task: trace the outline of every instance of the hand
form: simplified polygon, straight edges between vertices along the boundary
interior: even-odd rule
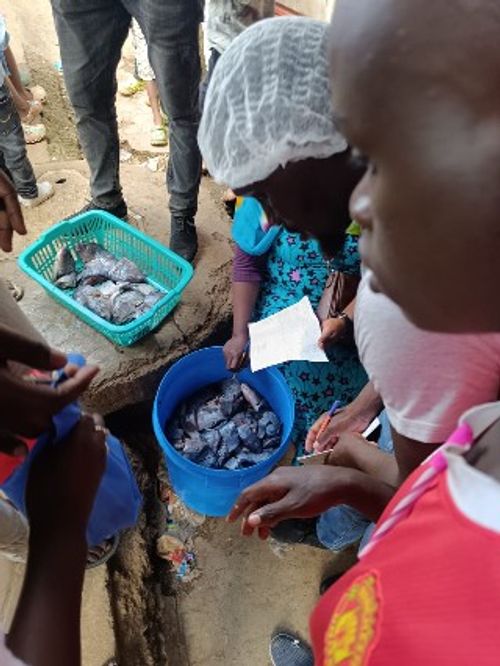
[[[3,429],[20,436],[36,437],[50,426],[52,417],[64,407],[78,398],[86,389],[99,370],[93,366],[87,366],[80,368],[70,365],[66,366],[65,371],[69,378],[56,388],[27,381],[14,375],[8,366],[8,361],[15,361],[34,368],[45,370],[59,369],[65,366],[67,360],[65,355],[46,346],[42,343],[33,341],[0,324],[0,423]]]
[[[34,457],[27,482],[26,495],[26,506],[31,532],[43,539],[53,534],[76,533],[85,532],[89,517],[106,463],[105,433],[103,429],[96,430],[96,425],[102,426],[98,417],[84,415],[66,439],[60,442],[48,444],[40,455]]]
[[[227,369],[231,371],[236,371],[240,369],[246,360],[247,354],[245,350],[248,342],[248,334],[236,334],[224,345],[223,350]]]
[[[27,233],[16,191],[13,184],[3,171],[0,170],[0,248],[4,251],[9,253],[12,249],[12,236],[14,231],[22,236]]]
[[[337,342],[343,337],[347,329],[347,323],[345,317],[337,317],[333,318],[329,318],[323,321],[322,326],[322,333],[317,345],[323,349],[328,346]]]
[[[322,435],[318,439],[318,434],[326,416],[327,418],[327,413],[323,414],[314,424],[309,431],[306,439],[305,448],[307,452],[321,452],[333,448],[336,444],[340,434],[347,432],[352,432],[361,433],[367,428],[373,418],[373,415],[355,408],[352,404],[338,410],[333,417],[330,423]]]
[[[15,457],[26,457],[28,453],[28,449],[25,443],[16,436],[7,431],[0,430],[0,453]]]
[[[342,500],[343,493],[349,482],[350,470],[343,468],[333,468],[329,466],[284,467],[277,469],[264,479],[249,487],[241,494],[228,517],[230,523],[243,515],[242,530],[243,535],[251,535],[256,528],[261,538],[267,538],[271,527],[286,519],[315,517]]]
[[[356,450],[359,450],[359,447],[374,446],[359,433],[350,432],[340,434],[336,443],[328,455],[325,464],[336,466],[349,467],[356,467]]]

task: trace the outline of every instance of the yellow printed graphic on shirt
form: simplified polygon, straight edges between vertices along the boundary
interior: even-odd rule
[[[348,590],[343,594],[336,607],[325,636],[324,666],[364,666],[368,663],[367,659],[375,643],[377,626],[380,618],[379,600],[377,575],[372,571],[356,579]]]

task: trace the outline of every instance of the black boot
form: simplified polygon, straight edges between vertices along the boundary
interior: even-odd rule
[[[127,219],[128,211],[127,206],[124,200],[118,204],[111,208],[105,208],[97,204],[92,200],[73,215],[76,215],[94,210],[101,210],[110,213],[116,217],[126,221]]]
[[[181,256],[188,261],[192,262],[198,250],[198,244],[196,228],[193,218],[185,217],[172,217],[171,222],[171,228],[170,249]]]

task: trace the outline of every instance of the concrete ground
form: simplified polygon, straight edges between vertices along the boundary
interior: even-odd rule
[[[240,538],[236,527],[217,520],[206,520],[193,539],[200,574],[192,583],[161,586],[156,577],[159,567],[153,544],[162,531],[161,521],[151,529],[156,470],[145,470],[141,485],[149,493],[139,529],[128,535],[109,576],[106,566],[90,572],[86,578],[82,621],[84,666],[100,666],[117,651],[121,656],[120,666],[226,666],[266,665],[268,637],[275,628],[283,625],[307,638],[307,618],[316,600],[319,580],[325,569],[339,569],[344,563],[330,553],[290,547],[280,558],[265,543]],[[54,66],[59,59],[49,0],[0,0],[0,12],[6,15],[17,58],[28,65],[36,82],[44,84],[50,95],[44,116],[48,131],[48,141],[28,149],[37,173],[55,184],[56,196],[38,209],[26,213],[28,236],[16,239],[14,253],[0,256],[0,275],[11,277],[26,289],[21,306],[51,344],[66,351],[76,350],[102,368],[86,399],[87,405],[106,414],[152,398],[163,370],[182,355],[220,337],[229,322],[230,248],[228,220],[220,202],[221,189],[205,178],[202,182],[198,223],[201,244],[194,277],[175,311],[158,330],[131,348],[118,348],[50,299],[46,293],[18,270],[15,262],[19,252],[53,224],[86,203],[88,170],[81,156],[60,76]],[[125,196],[131,210],[130,223],[164,243],[168,243],[167,204],[163,171],[167,149],[153,149],[147,144],[151,115],[143,93],[131,99],[118,98],[122,155],[122,179]],[[11,565],[0,559],[0,621],[8,627],[22,579],[22,565]],[[131,71],[131,52],[128,44],[119,74],[124,76]],[[168,643],[173,631],[185,647],[173,655]],[[154,642],[164,643],[163,658],[151,658],[149,647]],[[155,616],[164,611],[165,626]],[[114,622],[107,589],[111,589]]]

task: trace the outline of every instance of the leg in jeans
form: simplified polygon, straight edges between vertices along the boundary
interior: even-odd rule
[[[30,162],[27,156],[26,146],[20,118],[5,84],[0,86],[0,165],[4,165],[15,186],[17,193],[24,198],[32,199],[37,197],[38,191],[35,176]]]
[[[319,517],[316,528],[317,536],[319,540],[323,545],[332,550],[341,550],[362,539],[365,533],[373,524],[365,516],[355,509],[347,505],[339,505],[328,510]],[[384,409],[379,416],[382,428],[377,444],[378,448],[387,453],[393,453],[393,445],[390,424]]]
[[[120,59],[122,46],[127,36],[131,18],[119,0],[52,0],[53,14],[58,35],[65,82],[75,114],[80,141],[90,168],[91,176],[91,194],[93,202],[98,208],[111,209],[124,203],[119,178],[119,139],[115,103],[116,87],[116,69]]]
[[[155,74],[163,107],[169,117],[169,139],[170,153],[167,174],[167,184],[170,195],[169,205],[172,218],[172,230],[171,247],[188,258],[196,252],[196,235],[193,222],[197,209],[198,192],[201,174],[201,157],[197,142],[197,133],[199,121],[198,99],[201,67],[200,62],[198,36],[199,24],[202,19],[200,0],[121,0],[139,20],[149,46],[149,58]]]
[[[215,67],[221,55],[216,49],[212,48],[210,52],[210,56],[208,64],[206,76],[200,85],[199,98],[199,103],[200,115],[202,114],[206,95]]]

